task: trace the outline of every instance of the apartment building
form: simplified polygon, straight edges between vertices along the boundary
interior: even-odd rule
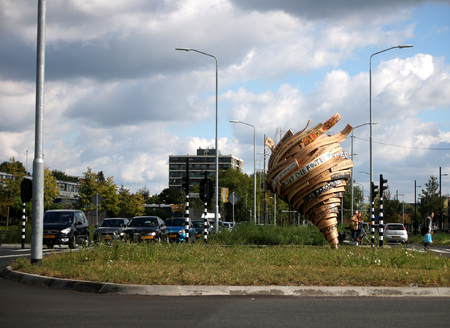
[[[169,188],[173,188],[182,191],[182,184],[183,180],[181,178],[185,176],[186,170],[186,159],[189,159],[190,183],[191,186],[198,185],[205,176],[206,171],[208,177],[215,175],[215,162],[216,150],[213,148],[209,148],[205,149],[199,148],[196,155],[169,155]],[[231,155],[222,155],[219,150],[218,162],[219,170],[226,170],[230,168],[239,171],[243,174],[243,160]]]

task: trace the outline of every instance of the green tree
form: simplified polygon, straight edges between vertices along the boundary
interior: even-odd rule
[[[16,161],[14,157],[12,157],[9,162],[5,162],[0,165],[1,171],[7,173],[11,174],[12,178],[10,179],[4,179],[2,183],[0,183],[0,205],[2,212],[6,217],[6,230],[8,229],[10,209],[13,204],[20,201],[20,188],[21,182],[26,173],[22,163]]]
[[[144,187],[138,190],[138,194],[139,192],[144,198],[146,204],[148,199],[149,199],[150,195],[150,191],[145,185]]]
[[[228,169],[228,170],[219,172],[219,186],[223,188],[228,188],[230,195],[233,191],[240,199],[234,206],[234,211],[235,221],[243,221],[248,219],[249,217],[247,209],[253,210],[254,191],[253,178],[236,170]],[[233,217],[232,216],[233,208],[231,203],[227,202],[225,205],[222,221],[232,221]],[[259,198],[263,204],[263,193],[260,193]],[[246,210],[246,195],[247,197],[247,208]]]
[[[119,207],[118,205],[119,201],[119,197],[117,193],[118,188],[114,181],[112,176],[102,180],[102,183],[98,182],[97,192],[101,195],[103,199],[102,203],[100,203],[99,208],[99,212],[106,211],[108,216],[116,216],[119,212]]]
[[[52,173],[48,167],[44,167],[44,208],[50,208],[51,205],[53,205],[55,199],[59,197],[60,191],[58,186],[56,182],[56,177],[54,177]]]
[[[130,217],[142,215],[145,213],[145,207],[141,206],[145,204],[144,197],[140,194],[138,192],[134,194],[130,193],[130,190],[121,185],[118,192],[119,204],[118,202],[119,212],[119,216],[124,217]]]
[[[172,188],[167,188],[162,190],[158,197],[160,201],[159,205],[160,204],[162,203],[169,204],[184,204],[185,202],[185,197],[184,193]]]
[[[420,210],[422,218],[425,218],[429,212],[435,212],[435,220],[439,220],[437,213],[442,213],[444,209],[444,197],[439,197],[439,186],[437,177],[433,176],[429,176],[431,177],[425,185],[427,189],[422,189],[422,193],[419,195],[420,205]],[[443,222],[439,222],[440,224]]]
[[[81,209],[88,215],[89,212],[95,209],[95,205],[92,203],[92,199],[98,191],[97,184],[97,175],[89,166],[86,172],[84,172],[79,184],[79,190],[76,202],[77,207]]]
[[[77,182],[77,178],[67,175],[66,173],[58,170],[52,170],[51,172],[52,174],[56,179],[57,180],[71,182]]]

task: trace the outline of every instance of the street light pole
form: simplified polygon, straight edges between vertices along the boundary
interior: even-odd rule
[[[403,209],[402,210],[402,223],[404,226],[404,194],[398,194],[398,196],[402,196],[403,197],[402,200]]]
[[[354,136],[353,131],[358,128],[367,125],[371,124],[369,123],[365,123],[355,127],[352,129],[351,142],[351,159],[353,164],[353,154],[354,156],[353,149],[353,142]],[[351,172],[351,177],[350,181],[351,185],[351,213],[353,214],[353,175],[353,166],[350,168]],[[378,124],[374,122],[373,124]]]
[[[373,126],[372,119],[372,57],[383,52],[397,48],[401,49],[403,48],[407,48],[414,47],[411,45],[398,45],[400,46],[396,46],[388,48],[372,54],[370,57],[370,62],[369,81],[369,85],[370,91],[369,89],[370,107],[370,185],[372,184],[373,180],[373,137],[372,124]],[[372,199],[372,189],[370,189],[370,199]],[[370,217],[372,217],[372,207],[370,207]]]
[[[217,234],[219,229],[218,226],[219,222],[218,217],[219,210],[218,194],[219,176],[218,153],[219,155],[218,142],[218,61],[217,57],[212,55],[195,49],[187,48],[177,48],[174,50],[185,51],[192,51],[214,58],[216,63],[216,111],[215,134],[215,181],[216,179],[215,188],[215,230]]]
[[[421,187],[422,186],[418,186],[416,185],[416,181],[415,179],[414,186],[415,184],[414,197],[414,206],[415,210],[414,221],[416,218],[416,189]],[[412,231],[414,234],[415,230],[415,226],[413,221],[412,223]]]
[[[253,127],[254,133],[254,157],[254,210],[253,208],[254,221],[255,225],[257,223],[256,220],[256,133],[255,126],[248,123],[236,120],[232,120],[229,122],[234,123],[238,123],[247,125]]]
[[[449,174],[442,174],[441,171],[441,167],[439,167],[439,196],[440,202],[442,197],[441,194],[441,176],[446,176]],[[442,227],[439,228],[443,228],[442,216],[442,212],[440,210],[439,216],[440,222],[438,223],[442,224]]]

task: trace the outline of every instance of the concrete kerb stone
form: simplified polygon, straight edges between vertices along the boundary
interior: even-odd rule
[[[444,287],[378,287],[336,286],[196,286],[154,285],[130,285],[107,283],[62,279],[47,277],[14,271],[9,266],[0,273],[1,277],[13,281],[32,285],[91,293],[97,293],[164,296],[235,296],[239,295],[246,296],[259,296],[263,295],[284,296],[311,297],[359,297],[363,296],[372,297],[450,297],[450,288]]]
[[[288,295],[299,296],[352,296],[350,297],[359,296],[365,296],[364,289],[363,287],[349,286],[351,287],[337,286],[323,286],[319,287],[313,286],[300,286],[302,287],[294,286],[287,287],[288,291]]]

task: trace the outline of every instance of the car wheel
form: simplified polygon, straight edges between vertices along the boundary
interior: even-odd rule
[[[75,249],[76,247],[76,237],[74,236],[70,239],[69,248],[71,249]]]

